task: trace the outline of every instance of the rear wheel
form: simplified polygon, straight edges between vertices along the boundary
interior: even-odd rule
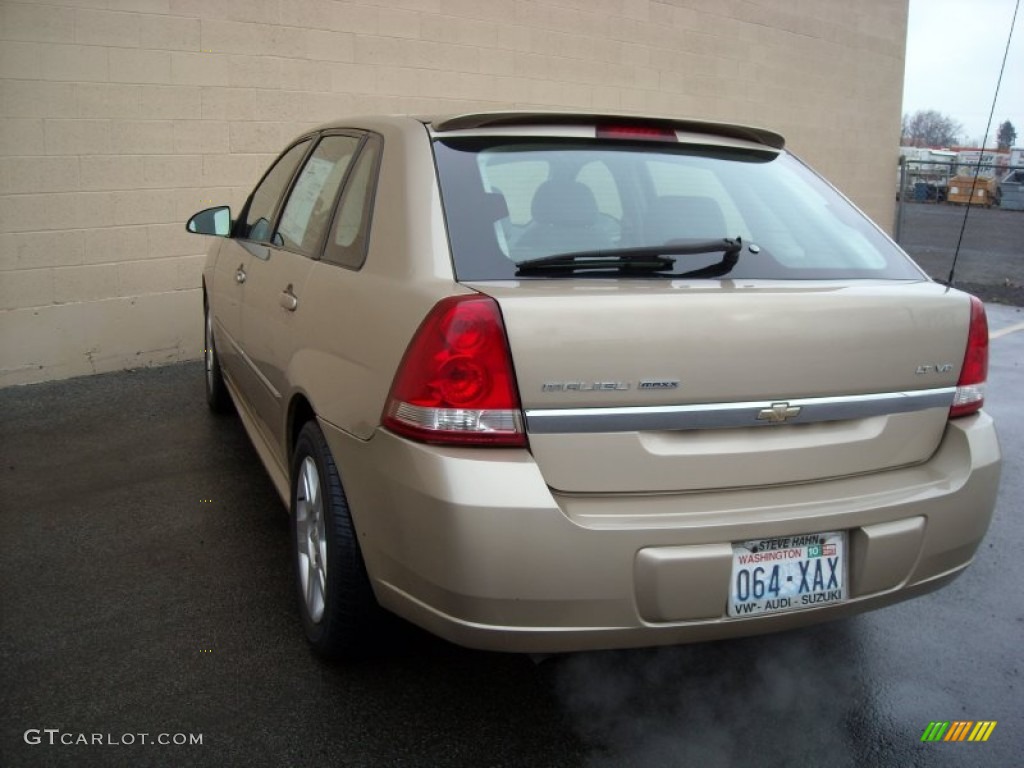
[[[301,615],[307,637],[315,652],[327,659],[360,655],[370,650],[378,633],[382,615],[371,588],[338,471],[319,426],[313,420],[304,425],[297,440],[291,467],[292,547]]]
[[[216,413],[224,413],[231,410],[231,401],[223,377],[213,335],[212,316],[208,303],[204,298],[204,349],[205,385],[206,399],[210,410]]]

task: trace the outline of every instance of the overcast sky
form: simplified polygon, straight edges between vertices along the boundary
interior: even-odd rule
[[[919,110],[936,109],[964,125],[964,133],[972,143],[981,137],[984,133],[1013,16],[1016,0],[910,0],[903,108],[905,114]],[[1016,146],[1024,145],[1024,1],[1019,11],[990,132],[991,144],[1000,123],[1009,119],[1017,130]]]

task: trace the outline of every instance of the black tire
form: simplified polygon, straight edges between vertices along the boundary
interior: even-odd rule
[[[207,300],[204,293],[204,347],[203,351],[205,391],[208,407],[212,412],[220,414],[229,412],[233,409],[230,396],[225,384],[218,355],[216,349],[212,326],[212,318]]]
[[[308,641],[317,654],[329,660],[364,656],[373,650],[380,635],[384,613],[377,603],[367,574],[338,470],[320,428],[314,420],[303,425],[296,443],[291,466],[291,524],[292,554],[300,613]],[[309,473],[315,470],[319,490],[320,508],[318,521],[315,500],[310,504]],[[325,573],[318,567],[313,552],[326,564]],[[311,593],[306,590],[309,584],[315,585]],[[317,589],[322,590],[318,601],[315,594]]]

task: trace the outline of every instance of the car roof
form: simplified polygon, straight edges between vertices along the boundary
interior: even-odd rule
[[[371,130],[386,126],[398,128],[419,124],[425,125],[434,135],[477,130],[526,128],[531,126],[570,127],[590,126],[599,123],[618,126],[667,128],[681,132],[749,142],[781,151],[785,145],[785,138],[776,132],[762,128],[737,124],[659,116],[580,112],[494,111],[436,116],[387,115],[357,117],[331,122],[320,126],[315,130],[326,130],[334,128],[362,128]]]

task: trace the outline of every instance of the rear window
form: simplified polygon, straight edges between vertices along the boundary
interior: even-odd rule
[[[570,253],[590,253],[741,238],[743,247],[733,267],[711,271],[716,277],[762,279],[921,279],[922,273],[857,210],[796,159],[786,153],[685,145],[573,140],[463,139],[435,141],[434,148],[457,280],[491,280],[571,274],[517,272],[522,262]],[[719,265],[724,255],[715,252],[676,256],[673,268],[657,272],[636,272],[637,277],[670,277]],[[573,271],[572,277],[622,277],[623,270]]]

